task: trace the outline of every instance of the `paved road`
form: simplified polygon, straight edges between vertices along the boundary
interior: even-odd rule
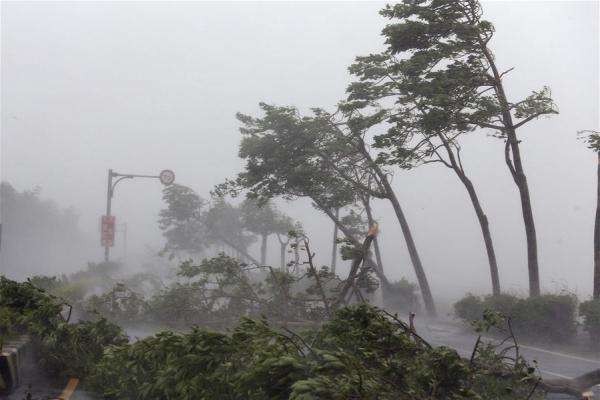
[[[600,368],[600,360],[592,355],[574,355],[556,349],[528,344],[520,344],[520,351],[524,358],[531,362],[536,361],[540,372],[543,378],[572,378]],[[436,321],[416,322],[416,332],[433,345],[443,345],[454,348],[464,357],[470,357],[477,338],[477,335],[457,325]],[[600,388],[595,388],[596,397],[600,399]],[[567,396],[554,396],[553,399],[571,398]],[[490,337],[483,340],[494,341]]]

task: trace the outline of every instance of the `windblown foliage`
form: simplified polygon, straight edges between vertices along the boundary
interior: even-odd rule
[[[463,359],[453,350],[446,347],[433,348],[413,334],[403,323],[370,306],[364,304],[339,310],[331,320],[318,329],[298,334],[272,325],[265,320],[243,319],[230,335],[212,332],[197,328],[186,334],[164,332],[129,345],[110,348],[100,362],[93,378],[93,385],[108,399],[278,399],[306,400],[311,399],[396,399],[503,399],[526,398],[536,381],[533,371],[520,360],[514,365],[505,363],[482,346],[471,361]]]

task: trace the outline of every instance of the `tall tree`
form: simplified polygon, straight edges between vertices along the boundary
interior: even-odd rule
[[[208,238],[208,233],[205,222],[205,209],[207,202],[200,197],[197,193],[190,188],[179,184],[173,184],[163,188],[163,200],[167,206],[159,212],[159,226],[166,240],[163,252],[173,255],[179,252],[183,252],[193,254],[199,254],[211,244]]]
[[[248,248],[255,238],[244,231],[241,216],[241,211],[221,198],[213,199],[212,205],[205,201],[192,189],[182,185],[169,185],[163,191],[163,199],[166,204],[166,208],[160,211],[159,226],[167,241],[163,251],[173,256],[179,253],[195,255],[212,246],[224,245],[232,249],[247,260],[259,264],[249,253]]]
[[[436,314],[434,301],[426,274],[409,224],[399,200],[391,184],[390,178],[393,174],[376,161],[376,157],[370,153],[366,138],[371,127],[382,122],[386,115],[385,111],[376,112],[368,116],[356,116],[357,112],[352,112],[345,118],[339,118],[336,114],[332,114],[320,109],[314,109],[314,118],[303,118],[304,124],[308,120],[310,129],[326,139],[317,152],[325,165],[357,191],[358,198],[368,196],[388,200],[392,206],[403,234],[409,255],[423,298],[426,309],[431,316]]]
[[[547,87],[515,103],[509,101],[502,79],[510,69],[501,73],[492,51],[488,46],[493,34],[493,25],[483,19],[479,2],[475,0],[427,0],[408,2],[386,7],[380,13],[392,21],[383,31],[387,48],[384,52],[357,58],[350,71],[361,79],[350,86],[350,98],[354,108],[365,108],[373,106],[373,100],[394,97],[396,103],[412,102],[424,121],[440,132],[463,132],[477,127],[492,129],[496,135],[505,141],[504,151],[505,161],[519,192],[526,237],[530,295],[539,295],[540,291],[536,233],[528,184],[522,163],[520,141],[516,131],[529,122],[543,115],[557,113]],[[392,113],[387,115],[387,122],[395,123],[404,115]]]
[[[300,117],[296,109],[289,107],[278,107],[260,104],[266,116],[262,118],[255,118],[239,114],[238,117],[243,124],[241,131],[244,136],[240,148],[240,157],[246,159],[246,167],[234,183],[249,190],[255,196],[269,198],[276,196],[282,196],[286,198],[303,197],[310,197],[317,208],[326,214],[338,227],[346,237],[359,247],[360,243],[348,228],[337,218],[332,210],[357,202],[357,193],[364,190],[378,197],[389,198],[390,185],[386,173],[370,159],[356,149],[355,144],[341,138],[338,127],[331,124],[328,115],[320,110],[315,110],[315,117]],[[435,314],[435,308],[427,280],[419,261],[415,268],[427,309],[431,314]],[[408,228],[402,230],[408,233],[407,240],[412,246],[411,257],[417,254]],[[383,286],[388,284],[384,274],[375,267]],[[403,216],[395,195],[390,197],[395,200],[395,209]],[[385,188],[385,193],[368,185],[376,185]],[[366,179],[374,174],[373,169],[378,170],[378,175],[372,179]],[[384,185],[379,181],[382,177],[387,181]],[[409,225],[404,220],[403,229]],[[364,142],[360,142],[362,147],[366,150]],[[377,266],[368,256],[368,261]]]
[[[597,156],[597,189],[596,208],[594,230],[594,263],[593,286],[593,299],[600,299],[600,131],[588,130],[579,132],[582,134],[586,134],[585,141],[589,148],[596,152]]]

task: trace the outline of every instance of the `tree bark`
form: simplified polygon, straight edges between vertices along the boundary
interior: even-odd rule
[[[378,269],[384,275],[384,271],[381,254],[378,244],[377,237],[374,237],[373,241],[373,245]],[[372,208],[371,208],[369,199],[363,199],[363,205],[365,209],[367,216],[368,224],[371,228],[375,223],[372,213]]]
[[[481,229],[488,258],[492,287],[492,291],[493,295],[499,295],[501,292],[498,267],[487,217],[482,208],[472,182],[464,175],[458,175],[466,188],[477,216]]]
[[[361,247],[362,245],[352,234],[347,227],[342,224],[338,217],[337,219],[329,208],[325,207],[321,204],[316,199],[312,198],[312,199],[319,209],[323,211],[338,227],[341,232],[351,241],[353,245],[357,247]],[[381,282],[383,288],[389,288],[390,284],[385,275],[382,275],[376,266],[376,262],[372,260],[372,258],[365,254],[365,261],[375,268],[374,270]]]
[[[597,204],[595,220],[594,233],[594,272],[593,295],[594,299],[600,299],[600,152],[598,152],[597,180]]]
[[[376,163],[372,159],[366,148],[363,140],[359,137],[359,149],[377,175],[389,201],[392,205],[402,230],[410,257],[421,292],[426,310],[430,316],[436,316],[436,309],[426,274],[423,267],[408,223],[403,212],[397,197],[387,177]]]
[[[527,179],[523,169],[520,152],[519,143],[514,125],[507,98],[505,94],[500,74],[495,63],[493,56],[485,43],[480,39],[480,45],[493,73],[494,81],[494,89],[500,105],[504,128],[503,131],[507,138],[509,148],[512,155],[512,162],[507,152],[506,162],[517,187],[519,191],[523,218],[526,236],[529,279],[529,290],[530,296],[539,296],[541,292],[540,286],[537,247],[537,243],[536,232]]]
[[[337,240],[338,232],[338,228],[336,224],[334,223],[333,241],[332,245],[331,264],[331,271],[334,275],[336,273],[337,253],[337,249],[338,245]],[[339,208],[336,208],[335,213],[335,217],[339,219]]]
[[[345,304],[347,303],[346,298],[349,291],[354,286],[354,282],[356,278],[359,268],[366,256],[373,240],[376,237],[377,233],[376,227],[375,229],[371,228],[364,241],[360,247],[361,249],[360,253],[353,260],[351,267],[350,273],[341,290],[338,298],[335,305]]]
[[[261,250],[260,248],[261,254],[261,265],[266,265],[267,247],[267,243],[268,235],[264,234],[262,234],[261,237]]]
[[[375,236],[373,240],[373,245],[377,267],[381,275],[385,276],[385,272],[384,270],[380,248],[378,244],[377,236]],[[363,199],[363,203],[367,216],[369,227],[374,226],[375,222],[373,218],[372,211],[369,198],[365,198],[367,199]],[[382,286],[381,290],[382,298],[384,305],[388,294],[387,287]]]
[[[490,271],[493,295],[499,295],[501,292],[498,267],[488,220],[486,215],[481,205],[475,188],[471,180],[465,174],[459,154],[455,157],[454,151],[445,135],[441,133],[438,136],[442,142],[449,158],[450,163],[449,165],[457,175],[465,187],[469,195],[472,204],[477,216],[482,233],[487,254]]]

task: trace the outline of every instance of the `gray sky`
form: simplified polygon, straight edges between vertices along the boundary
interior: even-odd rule
[[[176,172],[178,182],[192,187],[205,197],[215,184],[240,171],[236,112],[256,113],[260,101],[284,105],[332,107],[340,100],[350,79],[346,69],[355,56],[383,49],[380,32],[386,21],[377,14],[382,2],[272,3],[46,2],[2,2],[1,176],[20,190],[40,185],[44,196],[81,211],[81,227],[95,238],[105,202],[107,168],[121,172],[151,174],[168,167]],[[544,85],[550,85],[561,115],[536,121],[522,129],[522,145],[537,225],[543,287],[552,291],[567,288],[588,297],[591,289],[593,216],[595,209],[596,158],[577,138],[576,130],[599,128],[598,2],[506,2],[484,2],[484,15],[497,26],[492,44],[500,68],[516,67],[506,81],[510,99],[515,101]],[[488,266],[477,221],[466,194],[456,177],[443,167],[429,166],[395,175],[394,184],[405,209],[434,291],[456,294],[466,290],[489,292]],[[489,217],[504,287],[516,291],[526,288],[526,255],[518,195],[503,160],[503,143],[477,131],[464,141],[464,160]],[[124,181],[117,189],[113,210],[120,222],[128,222],[130,251],[140,253],[146,244],[158,247],[162,241],[155,221],[162,205],[158,181]],[[390,276],[414,278],[400,231],[389,207],[377,203],[385,265]],[[303,201],[281,205],[288,213],[303,221],[324,263],[328,262],[330,223]]]

